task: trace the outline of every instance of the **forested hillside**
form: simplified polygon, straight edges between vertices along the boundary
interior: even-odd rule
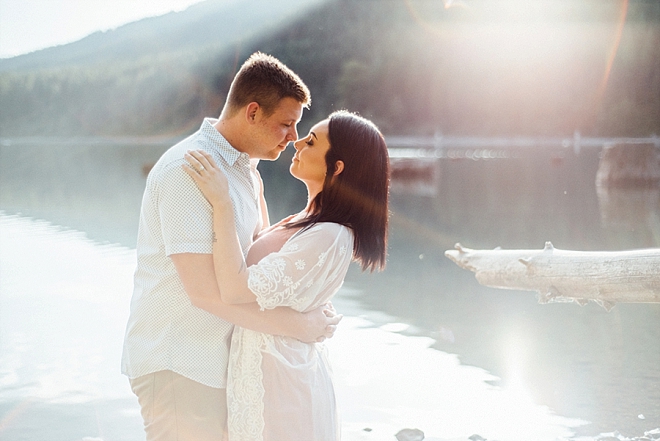
[[[182,11],[129,24],[112,31],[95,33],[77,42],[0,61],[0,136],[33,135],[141,135],[185,133],[201,115],[214,114],[224,100],[224,85],[211,84],[217,76],[234,69],[236,62],[233,55],[218,69],[208,67],[208,60],[217,58],[221,54],[233,54],[242,45],[287,25],[323,0],[250,0],[208,0]]]
[[[90,36],[80,42],[0,62],[0,136],[35,135],[176,135],[195,130],[202,116],[217,116],[236,68],[255,49],[275,55],[300,74],[312,91],[312,109],[304,115],[303,128],[335,109],[345,107],[373,118],[386,134],[566,135],[578,130],[584,135],[647,136],[660,130],[660,3],[652,0],[631,0],[627,3],[616,0],[563,0],[534,2],[473,0],[453,3],[428,0],[343,0],[271,2],[266,0],[246,2],[210,0],[184,12],[139,22],[110,32]],[[275,4],[283,10],[300,12],[294,19],[289,11],[270,21]]]

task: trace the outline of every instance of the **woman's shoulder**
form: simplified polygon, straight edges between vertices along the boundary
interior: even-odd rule
[[[352,240],[353,234],[350,228],[338,223],[332,222],[319,222],[309,227],[300,231],[300,236],[305,236],[315,240],[332,241],[339,240],[341,241]]]
[[[317,223],[309,227],[309,231],[321,231],[338,234],[344,232],[350,233],[351,229],[342,224],[333,222],[317,222]]]

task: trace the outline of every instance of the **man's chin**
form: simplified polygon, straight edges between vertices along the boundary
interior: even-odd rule
[[[266,160],[273,161],[278,160],[282,152],[281,150],[277,150],[272,152],[271,152],[269,156],[267,158],[263,158]]]

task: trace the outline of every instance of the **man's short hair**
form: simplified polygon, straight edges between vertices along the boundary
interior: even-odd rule
[[[251,102],[257,102],[263,110],[266,116],[270,116],[275,110],[282,99],[287,97],[294,98],[307,109],[311,102],[311,96],[308,88],[296,74],[279,60],[272,56],[257,51],[249,57],[243,64],[232,82],[227,99],[228,112],[230,116]]]

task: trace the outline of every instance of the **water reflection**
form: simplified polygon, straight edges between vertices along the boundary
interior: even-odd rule
[[[593,423],[577,429],[579,433],[591,435],[616,429],[629,436],[639,435],[660,425],[660,319],[660,304],[618,305],[608,314],[592,304],[582,308],[575,305],[538,305],[534,294],[486,288],[479,285],[470,272],[462,270],[444,258],[442,252],[458,241],[472,248],[541,248],[547,239],[560,248],[584,250],[608,250],[655,247],[660,243],[656,234],[650,234],[657,204],[647,193],[643,203],[630,203],[630,194],[624,196],[626,216],[636,227],[631,235],[631,225],[604,221],[594,182],[598,164],[598,151],[584,151],[579,155],[564,151],[560,162],[556,152],[541,151],[532,153],[521,152],[507,159],[439,161],[438,196],[393,194],[391,251],[386,273],[355,277],[355,281],[366,290],[362,300],[367,307],[386,311],[425,330],[437,340],[433,347],[459,354],[463,363],[484,367],[502,379],[502,387],[513,387],[536,402],[548,405],[559,414],[577,417]]]
[[[63,229],[44,222],[0,213],[1,264],[3,276],[0,286],[0,394],[0,433],[3,439],[110,439],[137,440],[143,438],[137,403],[119,369],[123,329],[127,316],[135,258],[135,251],[112,245],[100,245],[89,240],[83,233]],[[371,315],[356,303],[357,292],[345,288],[337,298],[336,306],[348,314],[338,334],[329,344],[334,367],[337,395],[342,407],[344,440],[387,439],[403,427],[422,426],[427,434],[449,438],[464,437],[476,431],[503,440],[551,440],[572,434],[571,428],[585,422],[557,416],[549,409],[521,396],[518,389],[492,387],[489,383],[498,379],[485,370],[462,365],[456,355],[427,349],[434,341],[427,337],[408,337],[398,334],[411,328],[405,323],[389,323],[378,328],[364,317]],[[391,317],[380,314],[380,320],[392,321]],[[369,438],[362,436],[369,427]],[[71,416],[61,419],[63,413]]]
[[[472,248],[541,248],[548,239],[559,248],[590,250],[621,249],[658,246],[657,194],[598,194],[594,184],[599,152],[539,151],[502,157],[487,155],[433,159],[434,168],[393,191],[391,243],[386,272],[366,276],[353,267],[345,284],[355,292],[339,306],[343,313],[361,318],[345,322],[333,353],[348,405],[344,424],[364,439],[381,439],[374,434],[416,425],[432,436],[434,428],[445,438],[465,429],[491,439],[517,439],[512,435],[501,436],[487,415],[489,408],[504,426],[505,417],[494,410],[509,409],[521,434],[544,430],[548,436],[565,436],[567,427],[587,436],[617,430],[631,437],[660,426],[660,305],[618,305],[609,314],[592,304],[582,308],[572,304],[539,305],[532,293],[490,289],[477,284],[473,274],[454,265],[442,254],[458,241]],[[90,385],[101,378],[121,378],[113,359],[119,359],[117,340],[99,345],[90,336],[101,329],[121,340],[130,291],[130,272],[122,251],[134,247],[140,200],[145,179],[141,168],[154,162],[167,146],[22,146],[0,146],[0,210],[46,220],[85,233],[61,232],[42,234],[28,226],[26,235],[2,233],[1,330],[0,421],[39,405],[24,403],[26,396],[65,401],[71,412],[86,413],[80,400],[92,400],[108,391],[112,400],[125,400],[126,384]],[[287,176],[288,157],[261,165],[273,220],[302,208],[305,200],[304,188]],[[361,390],[360,382],[370,382],[370,372],[348,371],[362,357],[381,357],[369,367],[384,365],[402,372],[394,375],[418,381],[387,392],[391,409]],[[46,269],[36,277],[6,277],[8,265],[25,275],[35,268]],[[358,334],[365,344],[342,354],[343,343]],[[6,237],[25,237],[7,255]],[[71,347],[57,347],[56,333],[64,333]],[[71,360],[74,367],[59,380],[48,372],[64,371]],[[30,415],[55,415],[53,407]],[[81,304],[88,310],[97,322],[81,313]],[[434,366],[455,366],[434,374]],[[116,419],[126,404],[113,407]],[[98,280],[109,284],[99,293]],[[362,431],[370,420],[373,432]],[[428,344],[439,351],[422,351]],[[110,274],[125,274],[115,281]],[[59,241],[45,238],[53,233]],[[459,376],[466,381],[450,383]]]
[[[607,235],[610,241],[615,241],[614,246],[619,247],[641,248],[651,246],[656,246],[660,241],[660,188],[634,188],[626,187],[622,188],[603,186],[597,186],[597,192],[601,215],[601,220],[604,230],[613,233]]]
[[[115,246],[101,246],[87,239],[83,233],[55,227],[45,222],[0,214],[0,294],[0,438],[5,439],[80,439],[104,435],[111,439],[138,439],[130,433],[140,433],[141,423],[126,381],[119,372],[118,363],[121,352],[123,329],[127,320],[135,253],[127,248]]]
[[[365,428],[370,428],[369,435],[358,439],[372,440],[393,439],[392,435],[403,427],[421,427],[428,437],[463,440],[476,432],[489,439],[510,440],[554,440],[572,435],[572,428],[586,422],[560,417],[544,406],[539,406],[515,389],[494,387],[488,383],[498,379],[483,369],[463,365],[455,354],[425,350],[433,341],[426,337],[406,337],[371,327],[371,322],[349,317],[341,331],[331,343],[333,366],[338,382],[338,399],[341,406],[344,431],[358,433]],[[355,366],[370,366],[366,370]]]
[[[438,191],[439,169],[437,165],[438,158],[391,158],[391,170],[392,176],[391,191],[400,194],[410,194],[427,196],[432,197],[436,195]]]
[[[9,213],[21,213],[85,232],[92,238],[104,242],[119,243],[125,246],[135,247],[139,208],[145,181],[142,170],[145,165],[153,164],[167,146],[104,145],[12,145],[0,147],[0,208]]]

